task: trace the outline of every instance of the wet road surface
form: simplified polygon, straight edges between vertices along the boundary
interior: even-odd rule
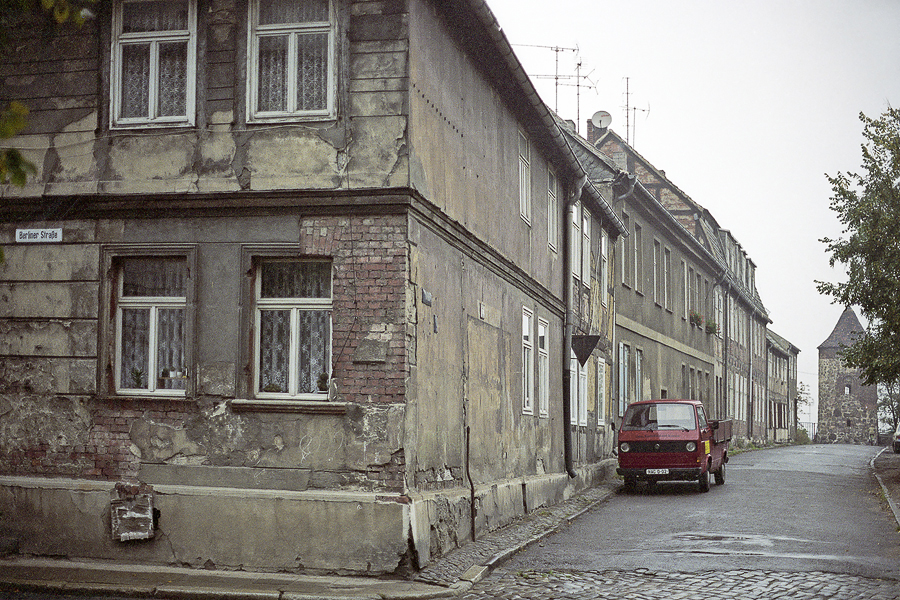
[[[635,492],[622,492],[575,521],[570,527],[517,555],[473,589],[466,599],[487,598],[812,598],[847,599],[900,598],[900,534],[868,465],[878,449],[864,446],[814,445],[743,453],[732,458],[727,467],[725,486],[715,486],[706,494],[697,492],[696,484],[662,483],[653,487],[639,486]]]

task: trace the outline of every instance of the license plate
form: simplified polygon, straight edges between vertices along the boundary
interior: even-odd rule
[[[669,474],[669,469],[665,468],[663,469],[646,469],[646,474],[651,475],[665,475]]]

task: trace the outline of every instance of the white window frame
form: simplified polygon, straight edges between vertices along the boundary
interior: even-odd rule
[[[628,384],[629,380],[629,361],[630,347],[624,343],[620,343],[619,348],[619,375],[618,379],[619,405],[619,414],[623,415],[629,400],[629,388]]]
[[[587,426],[587,365],[581,365],[573,351],[570,355],[570,392],[569,396],[570,408],[570,425]]]
[[[663,282],[664,306],[667,310],[671,308],[671,251],[668,247],[664,247]]]
[[[520,216],[530,227],[531,223],[531,156],[530,141],[527,135],[519,129],[517,139],[518,145],[518,165],[519,187],[519,198]]]
[[[605,426],[608,410],[606,388],[606,368],[607,364],[605,360],[599,359],[596,362],[597,386],[596,393],[597,415],[597,423],[599,427]]]
[[[584,366],[579,363],[578,368],[579,377],[578,378],[579,387],[578,402],[578,424],[581,426],[587,426],[588,423],[587,418],[587,385],[588,373],[587,362]]]
[[[635,390],[635,401],[639,401],[643,400],[643,375],[642,371],[643,365],[643,354],[642,349],[635,348],[634,352],[635,372],[635,382],[634,386]]]
[[[600,288],[601,302],[604,307],[608,305],[609,287],[608,274],[609,250],[609,240],[607,232],[601,229],[600,254]]]
[[[559,214],[558,193],[559,183],[553,170],[548,165],[548,246],[552,252],[558,252],[559,222]]]
[[[642,227],[639,223],[635,222],[634,227],[633,240],[634,262],[633,266],[634,270],[634,290],[638,293],[643,294],[643,281],[644,275],[643,262],[643,243],[642,239],[643,231]]]
[[[573,209],[573,214],[571,224],[571,243],[570,270],[575,281],[580,281],[582,264],[581,257],[583,238],[581,231],[581,225],[582,221],[581,212],[581,206],[580,202],[575,202]]]
[[[663,277],[661,272],[662,264],[662,259],[661,255],[662,249],[661,243],[657,239],[653,239],[653,296],[655,304],[662,306],[663,300],[662,298],[663,294],[661,288]]]
[[[581,256],[581,282],[584,287],[590,288],[590,280],[591,232],[591,222],[590,213],[587,208],[582,206],[582,233]]]
[[[533,341],[534,331],[534,324],[533,312],[526,307],[523,307],[522,316],[522,406],[523,414],[530,415],[534,415],[534,345]]]
[[[549,323],[545,320],[539,318],[538,321],[538,386],[538,396],[539,416],[544,418],[549,417],[549,380],[550,374],[549,351]]]
[[[333,306],[333,285],[334,275],[332,266],[330,290],[332,294],[327,298],[261,298],[262,280],[262,269],[265,263],[282,262],[329,262],[320,260],[307,260],[292,258],[267,257],[259,259],[255,267],[256,271],[254,295],[253,338],[253,396],[262,399],[322,400],[322,394],[299,391],[298,363],[299,333],[299,316],[301,311],[329,311],[329,338],[326,343],[328,350],[327,365],[329,369],[329,376],[332,376],[333,328],[332,310]],[[260,389],[260,371],[261,315],[263,311],[290,310],[290,330],[288,376],[288,390],[284,392],[267,392]]]
[[[630,286],[630,276],[633,272],[631,265],[630,256],[632,245],[632,240],[625,236],[620,236],[620,253],[621,257],[620,261],[621,267],[621,282],[623,286]],[[630,216],[624,210],[621,217],[627,231],[630,231]]]
[[[177,30],[129,33],[123,33],[123,10],[126,3],[137,3],[142,0],[119,0],[114,3],[112,26],[110,85],[111,100],[110,117],[110,127],[117,128],[191,126],[195,124],[196,102],[196,53],[197,37],[196,0],[183,0],[188,8],[187,30]],[[185,41],[187,48],[185,116],[158,116],[159,74],[159,44]],[[122,118],[123,58],[122,54],[124,46],[150,44],[150,73],[148,85],[148,115],[143,117]]]
[[[249,0],[249,13],[247,67],[248,122],[268,122],[291,121],[306,119],[330,119],[336,117],[336,15],[334,0],[328,0],[329,10],[329,20],[298,23],[259,25],[259,8],[260,0]],[[297,108],[296,92],[298,88],[297,75],[297,40],[300,35],[328,33],[327,99],[325,108],[317,110],[301,110]],[[258,111],[259,61],[259,38],[267,36],[288,36],[288,77],[287,88],[289,92],[287,109],[283,111]]]
[[[714,295],[715,301],[715,317],[718,328],[716,334],[720,339],[723,337],[724,325],[724,307],[723,296],[721,290],[717,288]]]
[[[116,285],[115,347],[114,363],[115,367],[115,385],[117,395],[146,396],[183,397],[187,394],[185,389],[159,389],[157,375],[159,371],[158,358],[158,314],[160,310],[173,309],[180,309],[184,311],[184,348],[187,353],[189,331],[188,308],[188,296],[123,296],[124,280],[121,269],[117,266]],[[137,310],[149,310],[147,365],[147,388],[127,387],[122,379],[127,380],[127,374],[122,373],[122,355],[124,350],[123,333],[123,312],[128,309]],[[172,255],[160,255],[132,256],[124,255],[119,258],[154,258],[176,260],[186,260],[186,256]],[[191,278],[187,275],[185,284],[187,293]],[[183,377],[187,380],[187,372],[183,372]]]

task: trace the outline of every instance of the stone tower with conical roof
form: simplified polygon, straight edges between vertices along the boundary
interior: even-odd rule
[[[818,400],[818,426],[816,438],[819,443],[875,444],[877,430],[877,386],[862,385],[859,370],[845,367],[839,355],[842,348],[851,346],[857,336],[863,333],[863,328],[853,309],[848,307],[844,310],[831,334],[819,347]]]

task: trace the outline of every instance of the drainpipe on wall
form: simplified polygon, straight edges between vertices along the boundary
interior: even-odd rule
[[[581,196],[583,189],[587,182],[587,176],[583,175],[578,181],[566,204],[566,219],[563,229],[563,256],[564,274],[563,278],[565,311],[563,361],[563,433],[565,470],[571,479],[577,477],[573,464],[571,421],[571,408],[570,401],[571,395],[570,364],[572,352],[572,339],[574,327],[574,305],[572,277],[572,258],[571,254],[572,242],[571,238],[575,207]]]

